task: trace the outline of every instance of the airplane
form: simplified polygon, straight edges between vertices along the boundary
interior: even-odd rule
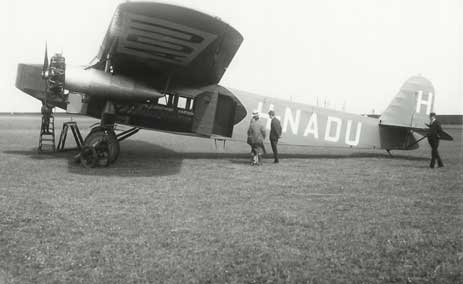
[[[98,53],[94,60],[86,67],[68,67],[62,54],[56,54],[48,61],[47,47],[43,64],[18,64],[16,87],[22,91],[41,101],[43,105],[60,108],[70,113],[86,115],[100,120],[100,124],[92,128],[83,142],[79,157],[82,164],[87,167],[106,166],[116,161],[120,151],[119,142],[133,135],[141,128],[199,137],[246,142],[250,114],[257,109],[268,130],[270,126],[267,111],[274,110],[281,121],[283,133],[280,144],[303,146],[314,146],[371,149],[409,150],[418,148],[418,142],[427,136],[429,129],[426,124],[433,109],[435,96],[434,88],[429,80],[421,76],[413,76],[404,83],[395,97],[379,119],[312,106],[226,88],[218,84],[243,41],[242,35],[233,27],[216,17],[185,7],[164,3],[142,2],[126,2],[117,7]],[[126,125],[133,128],[118,134],[116,125]],[[442,140],[453,140],[449,134],[443,133]],[[422,139],[417,139],[415,134],[421,135]]]

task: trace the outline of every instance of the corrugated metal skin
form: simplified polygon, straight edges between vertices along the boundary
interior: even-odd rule
[[[116,73],[132,77],[150,84],[158,88],[163,88],[168,84],[171,88],[186,87],[197,87],[214,84],[219,82],[242,42],[243,38],[239,32],[229,25],[218,18],[187,8],[163,3],[129,2],[118,6],[97,57],[100,61],[95,66],[100,69],[104,68],[104,63],[109,53],[113,68]]]

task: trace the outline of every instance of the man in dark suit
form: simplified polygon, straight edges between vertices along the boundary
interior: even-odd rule
[[[270,135],[269,137],[273,153],[274,159],[274,163],[279,163],[278,152],[277,145],[278,141],[281,136],[282,129],[281,126],[280,122],[275,116],[275,112],[271,109],[268,114],[271,120],[271,128]]]
[[[432,149],[431,156],[430,168],[434,168],[437,159],[438,167],[443,167],[443,163],[438,152],[439,141],[442,130],[441,126],[439,122],[436,118],[436,115],[433,111],[431,114],[430,112],[430,117],[431,123],[428,125],[430,129],[430,132],[428,136],[428,141],[431,148]]]

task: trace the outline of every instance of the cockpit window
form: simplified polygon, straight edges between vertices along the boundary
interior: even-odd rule
[[[157,104],[165,106],[179,109],[183,110],[192,111],[193,109],[193,104],[194,100],[192,98],[188,98],[172,94],[166,94],[165,96],[158,99]]]

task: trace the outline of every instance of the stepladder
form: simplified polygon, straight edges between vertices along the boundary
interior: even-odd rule
[[[54,116],[52,115],[42,115],[42,118],[40,134],[38,150],[39,153],[46,152],[55,152],[56,148],[55,147],[55,143],[54,122]]]

